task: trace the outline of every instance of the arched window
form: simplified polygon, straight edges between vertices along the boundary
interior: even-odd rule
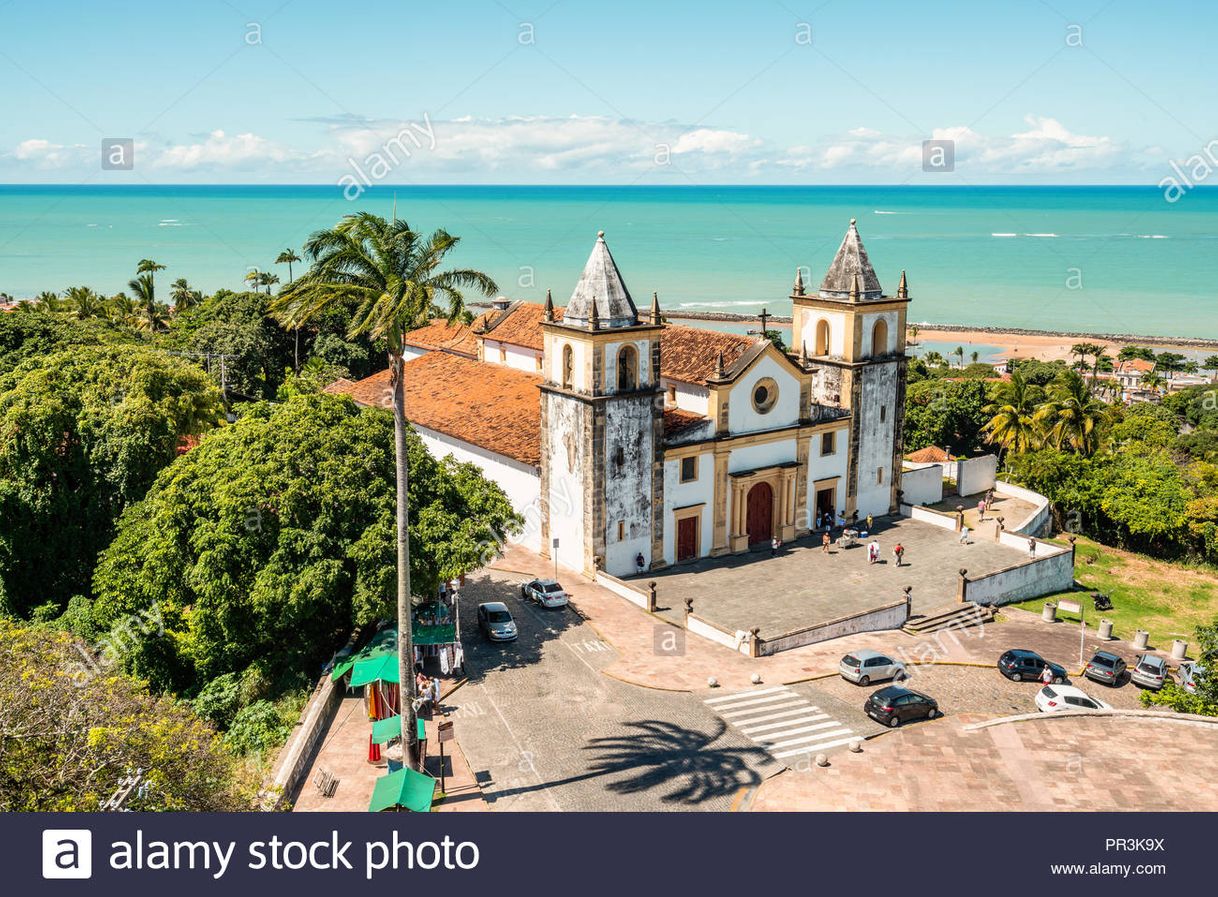
[[[562,352],[562,370],[561,381],[564,388],[571,388],[573,381],[573,352],[572,347],[568,344],[564,344]]]
[[[619,350],[617,358],[617,390],[622,391],[635,389],[637,385],[638,353],[634,346],[626,345]]]
[[[886,322],[882,319],[876,321],[873,329],[872,338],[871,354],[873,357],[887,354],[888,334],[888,328]]]
[[[830,332],[828,320],[823,319],[818,322],[816,327],[815,346],[814,354],[819,356],[829,355]]]

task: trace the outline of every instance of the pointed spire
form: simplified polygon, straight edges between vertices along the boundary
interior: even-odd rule
[[[662,317],[658,297],[658,292],[653,292],[653,300],[650,315],[652,325],[657,325],[662,323]]]
[[[590,304],[590,308],[589,325],[592,330],[598,330],[600,326],[599,316],[597,304],[594,299]]]
[[[604,239],[604,231],[599,231],[597,240],[564,312],[563,324],[576,327],[586,327],[591,325],[594,315],[606,328],[633,326],[639,323],[638,312]]]
[[[798,267],[796,268],[793,292],[793,294],[797,296],[805,296],[805,288],[802,277],[802,268]]]
[[[908,299],[908,291],[906,274],[905,270],[902,270],[899,284],[897,292],[897,298],[904,299]]]
[[[849,293],[849,299],[852,301],[858,301],[860,296],[861,288],[860,275],[855,271]]]
[[[717,362],[716,366],[715,379],[720,380],[725,379],[725,372],[724,357],[721,350],[718,354]]]
[[[806,341],[801,341],[801,345],[799,359],[801,366],[807,364],[808,359]]]
[[[554,322],[554,309],[551,291],[547,288],[544,312],[544,320],[547,322]]]
[[[855,219],[851,219],[850,225],[818,291],[821,298],[834,299],[847,299],[855,288],[857,277],[858,299],[868,300],[882,298],[882,289],[860,237]]]

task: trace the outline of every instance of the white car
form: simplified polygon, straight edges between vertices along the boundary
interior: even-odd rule
[[[535,579],[525,583],[521,587],[522,598],[530,600],[547,608],[556,608],[564,606],[568,603],[568,595],[559,583],[552,579]]]
[[[1191,694],[1196,694],[1198,683],[1198,678],[1205,675],[1206,669],[1194,661],[1185,661],[1179,665],[1178,672],[1179,684],[1185,691]]]
[[[1037,709],[1042,712],[1054,712],[1066,710],[1102,710],[1111,709],[1110,705],[1097,699],[1092,698],[1080,689],[1067,685],[1046,685],[1040,689],[1035,698]]]

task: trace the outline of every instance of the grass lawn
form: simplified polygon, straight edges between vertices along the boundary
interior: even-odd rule
[[[1013,605],[1039,613],[1045,602],[1062,598],[1082,602],[1091,629],[1101,616],[1114,622],[1114,636],[1124,640],[1132,639],[1135,629],[1149,631],[1151,647],[1169,650],[1172,639],[1181,638],[1193,644],[1195,626],[1218,619],[1218,572],[1210,568],[1158,561],[1147,556],[1107,547],[1080,536],[1076,545],[1075,577],[1090,592],[1096,591],[1109,595],[1115,609],[1100,614],[1095,611],[1089,594],[1077,592],[1048,596]],[[1079,616],[1059,611],[1057,618],[1078,621]],[[1052,540],[1066,545],[1064,540]]]

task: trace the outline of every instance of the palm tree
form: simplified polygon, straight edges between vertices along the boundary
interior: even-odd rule
[[[917,337],[921,328],[916,324],[911,324],[907,326],[908,341],[916,345]]]
[[[260,280],[262,273],[257,267],[251,267],[244,276],[244,281],[256,289],[260,284]]]
[[[952,354],[959,358],[959,365],[962,369],[963,367],[964,350],[962,346],[957,346]]]
[[[257,285],[266,287],[266,294],[271,296],[271,286],[280,282],[278,276],[272,273],[264,272],[260,272],[257,279]]]
[[[975,350],[970,353],[970,362],[975,364],[979,362],[979,351]]]
[[[984,407],[983,412],[992,416],[983,429],[988,440],[1007,452],[1007,457],[1011,453],[1019,454],[1035,448],[1038,438],[1038,428],[1035,418],[1037,406],[1043,399],[1043,391],[1036,385],[1029,382],[1016,370],[1008,381],[1000,384],[995,391],[994,401]]]
[[[1158,394],[1166,384],[1167,380],[1158,372],[1153,370],[1145,373],[1140,379],[1140,387]]]
[[[134,301],[124,292],[119,292],[106,301],[105,306],[106,315],[110,321],[127,326],[136,326],[139,316],[139,311]]]
[[[63,302],[57,293],[50,291],[41,291],[34,299],[31,303],[27,303],[35,310],[51,312],[58,312],[63,310],[64,306]]]
[[[158,263],[150,259],[142,259],[137,265],[137,274],[150,274],[154,275],[158,271],[166,270],[166,266]]]
[[[1043,428],[1049,443],[1059,449],[1068,448],[1084,456],[1090,456],[1099,448],[1103,424],[1107,419],[1106,406],[1092,395],[1084,378],[1076,371],[1066,371],[1050,386],[1049,399],[1036,410],[1035,419]]]
[[[406,222],[362,212],[345,217],[332,229],[313,233],[303,247],[311,263],[309,271],[274,298],[269,308],[283,324],[296,327],[323,314],[334,304],[355,302],[349,333],[353,337],[363,334],[387,342],[395,435],[397,562],[397,608],[401,722],[401,735],[408,764],[417,769],[420,765],[413,700],[417,696],[414,679],[408,519],[408,480],[403,351],[406,332],[425,323],[434,300],[444,299],[451,321],[456,319],[464,307],[464,288],[492,297],[499,291],[494,279],[473,269],[440,269],[445,257],[457,244],[459,239],[440,229],[425,237],[413,231]]]
[[[160,307],[155,298],[155,292],[154,275],[149,272],[140,274],[135,278],[129,281],[128,287],[134,295],[135,304],[139,307],[140,317],[136,326],[151,333],[158,330],[163,324],[163,318]]]
[[[288,248],[281,252],[277,257],[275,263],[278,264],[287,264],[289,268],[289,284],[293,279],[292,264],[302,260],[292,249]]]
[[[68,287],[64,295],[65,304],[75,315],[79,320],[98,316],[104,309],[104,301],[103,297],[87,286]]]
[[[928,352],[923,356],[923,360],[926,364],[934,366],[940,366],[945,365],[947,361],[942,354],[933,350]]]
[[[175,314],[186,311],[198,304],[202,297],[200,293],[191,288],[185,278],[179,278],[171,285],[170,294],[173,301],[173,309]]]

